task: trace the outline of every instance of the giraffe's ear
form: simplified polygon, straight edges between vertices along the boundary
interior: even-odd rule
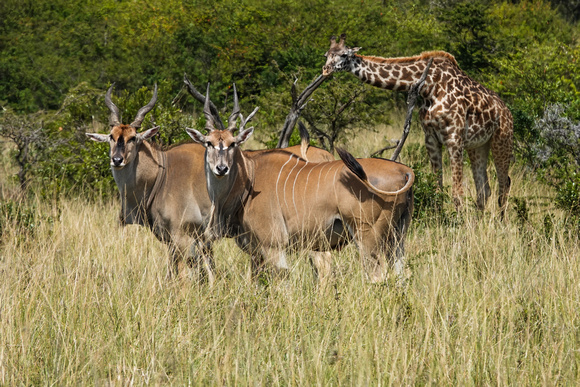
[[[354,48],[349,48],[348,51],[348,56],[353,57],[355,53],[361,49],[361,47],[352,47]]]

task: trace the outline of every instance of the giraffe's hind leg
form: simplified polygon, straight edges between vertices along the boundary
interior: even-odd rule
[[[499,195],[498,202],[500,209],[500,213],[502,218],[504,217],[507,206],[507,201],[510,190],[511,182],[509,175],[509,169],[512,157],[513,135],[512,130],[498,130],[493,136],[491,140],[491,149],[496,169],[499,188]]]
[[[453,185],[452,190],[452,194],[455,206],[458,211],[463,205],[463,197],[464,195],[462,183],[463,181],[463,149],[462,144],[458,143],[448,143],[447,148],[449,153],[452,175],[452,181]]]
[[[487,164],[489,152],[489,142],[481,147],[467,150],[468,155],[471,163],[471,167],[476,188],[477,198],[477,206],[479,210],[483,210],[491,193],[487,171]]]

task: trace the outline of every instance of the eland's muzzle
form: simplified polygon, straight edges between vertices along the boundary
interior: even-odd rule
[[[215,174],[218,176],[224,176],[228,174],[229,170],[228,166],[223,164],[219,164],[221,165],[217,165],[215,169]]]

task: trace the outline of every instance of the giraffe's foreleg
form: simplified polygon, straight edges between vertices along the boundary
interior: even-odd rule
[[[440,190],[443,188],[442,161],[442,144],[438,140],[428,129],[424,129],[425,131],[425,144],[428,154],[433,174],[434,173],[437,177]]]

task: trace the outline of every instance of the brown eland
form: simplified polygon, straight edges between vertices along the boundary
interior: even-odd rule
[[[204,232],[211,204],[208,196],[203,168],[205,148],[195,143],[178,145],[168,150],[161,150],[148,141],[159,131],[158,126],[138,133],[146,114],[152,110],[157,100],[157,84],[150,102],[139,110],[132,124],[122,124],[118,107],[111,101],[112,85],[106,93],[105,102],[110,111],[110,134],[85,133],[91,140],[110,143],[110,163],[114,179],[120,192],[121,204],[120,223],[142,225],[150,228],[156,237],[169,246],[171,261],[169,268],[169,276],[178,275],[179,266],[187,261],[201,267],[209,283],[214,282],[213,265],[210,246],[204,236]]]
[[[205,146],[205,170],[209,195],[212,203],[211,215],[206,233],[210,239],[227,236],[236,238],[237,243],[251,256],[254,276],[266,267],[278,272],[287,270],[286,249],[300,246],[319,251],[339,248],[351,240],[356,243],[370,280],[374,282],[385,280],[387,263],[394,263],[397,273],[401,274],[404,266],[404,238],[411,220],[413,205],[412,189],[414,174],[410,168],[402,164],[382,159],[355,159],[345,151],[338,152],[343,160],[313,163],[285,150],[274,150],[262,152],[250,158],[239,147],[253,134],[253,128],[244,128],[248,120],[242,120],[237,136],[231,126],[224,130],[217,130],[208,118],[207,136],[194,129],[187,128],[188,134],[197,142]],[[203,109],[206,116],[210,117],[209,109]],[[208,85],[206,100],[210,98]],[[324,270],[328,267],[321,267],[317,270]]]

